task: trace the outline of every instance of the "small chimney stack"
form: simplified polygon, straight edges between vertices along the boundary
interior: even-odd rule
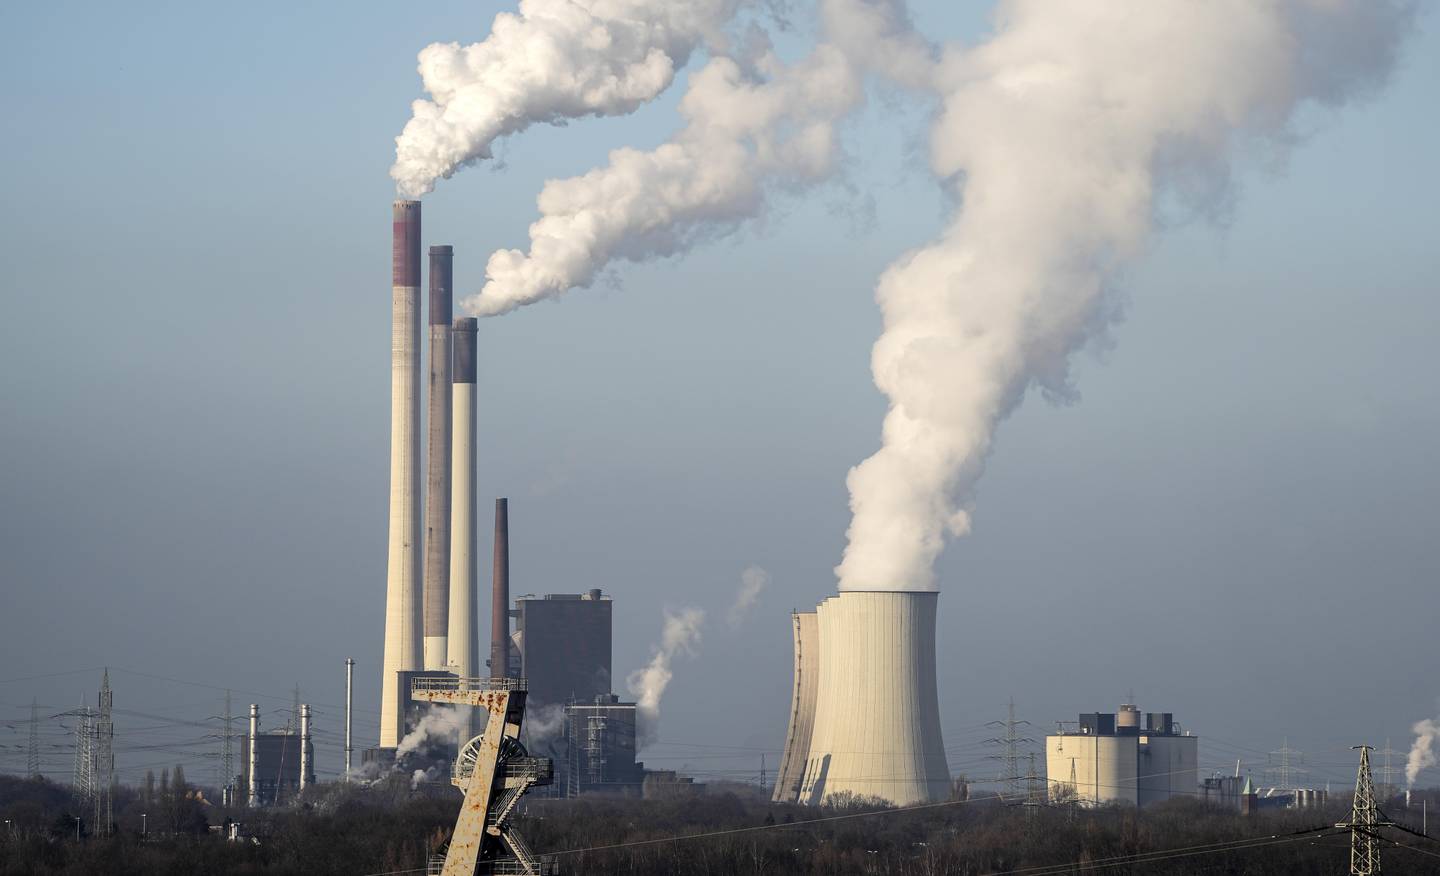
[[[508,540],[508,499],[497,497],[495,507],[495,520],[492,580],[492,620],[490,673],[492,677],[507,677],[509,670],[509,563]]]

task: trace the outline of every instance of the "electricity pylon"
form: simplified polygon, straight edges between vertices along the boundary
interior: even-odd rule
[[[39,721],[38,700],[32,700],[27,756],[27,774],[29,778],[36,779],[40,778]]]
[[[1350,873],[1354,876],[1379,876],[1381,869],[1378,828],[1392,825],[1387,821],[1382,821],[1376,804],[1369,757],[1370,745],[1352,746],[1361,752],[1351,815],[1348,821],[1335,824],[1337,828],[1348,829],[1351,834],[1351,862]]]
[[[1288,736],[1283,741],[1281,749],[1270,752],[1271,757],[1279,757],[1279,766],[1267,769],[1267,773],[1278,776],[1278,781],[1275,786],[1282,790],[1294,790],[1294,779],[1308,774],[1308,770],[1300,768],[1291,762],[1292,755],[1297,757],[1297,763],[1303,763],[1303,752],[1289,748],[1288,743]]]
[[[1031,744],[1036,740],[1019,736],[1018,728],[1028,726],[1030,721],[1016,721],[1013,698],[1009,701],[1007,720],[988,722],[986,726],[1003,727],[1005,731],[1003,736],[986,740],[986,743],[1003,745],[1003,753],[999,755],[989,755],[990,759],[1001,760],[1003,772],[999,779],[1003,784],[1006,796],[1013,800],[1019,797],[1020,789],[1019,763],[1020,757],[1018,749],[1021,744]]]

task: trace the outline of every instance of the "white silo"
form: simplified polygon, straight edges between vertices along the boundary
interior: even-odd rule
[[[800,797],[803,803],[822,803],[844,793],[880,798],[899,806],[947,800],[951,788],[940,728],[936,674],[935,632],[937,592],[846,590],[822,603],[817,610],[821,674],[818,686],[810,751]]]

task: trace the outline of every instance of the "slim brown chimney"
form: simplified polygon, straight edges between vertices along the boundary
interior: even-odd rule
[[[492,583],[492,618],[490,671],[491,677],[506,677],[509,672],[509,563],[508,540],[508,499],[497,497],[495,507],[495,520]]]

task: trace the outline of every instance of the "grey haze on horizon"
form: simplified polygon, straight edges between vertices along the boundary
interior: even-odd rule
[[[416,92],[414,52],[430,40],[479,37],[500,4],[446,3],[415,12],[377,4],[344,19],[280,6],[249,21],[201,10],[5,9],[4,101],[29,134],[9,139],[0,263],[5,269],[0,434],[1,680],[103,665],[285,696],[295,682],[314,703],[341,702],[344,657],[356,657],[358,704],[377,711],[384,586],[388,419],[388,148]],[[1317,776],[1343,781],[1351,743],[1407,745],[1410,722],[1434,715],[1440,686],[1432,644],[1440,571],[1432,510],[1440,493],[1440,391],[1433,380],[1440,266],[1431,211],[1440,193],[1440,123],[1429,109],[1440,68],[1434,16],[1423,18],[1391,84],[1375,102],[1307,119],[1310,140],[1278,174],[1256,156],[1226,223],[1173,228],[1122,284],[1130,302],[1112,348],[1078,360],[1079,403],[1055,408],[1034,397],[1003,427],[975,509],[975,530],[940,559],[940,699],[954,768],[983,775],[978,725],[1002,716],[1007,697],[1041,730],[1134,692],[1142,708],[1171,711],[1202,740],[1202,769],[1290,744],[1309,752]],[[652,749],[647,763],[753,774],[759,757],[717,759],[715,745],[779,749],[790,689],[788,611],[831,593],[847,520],[844,472],[875,449],[884,406],[867,369],[879,322],[872,291],[880,269],[939,228],[946,205],[917,165],[926,119],[914,109],[865,112],[845,138],[855,161],[843,186],[782,207],[759,226],[677,261],[622,268],[610,286],[480,324],[480,497],[510,496],[513,594],[604,589],[616,597],[616,675],[644,665],[667,606],[700,605],[710,613],[697,659],[677,659],[662,710],[661,739],[700,746]],[[534,129],[503,150],[503,170],[471,169],[425,198],[425,244],[454,243],[458,289],[478,289],[489,251],[522,242],[543,179],[585,171],[618,144],[654,145],[672,130],[679,86],[632,118]],[[117,706],[199,719],[218,711],[220,692],[115,672]],[[32,696],[66,709],[99,686],[98,672],[0,685],[4,720],[23,719]],[[974,40],[983,32],[985,8],[914,2],[926,32]],[[742,625],[722,620],[751,564],[772,576]],[[41,48],[63,39],[76,62],[56,70]],[[23,753],[0,748],[0,771],[23,769]]]

